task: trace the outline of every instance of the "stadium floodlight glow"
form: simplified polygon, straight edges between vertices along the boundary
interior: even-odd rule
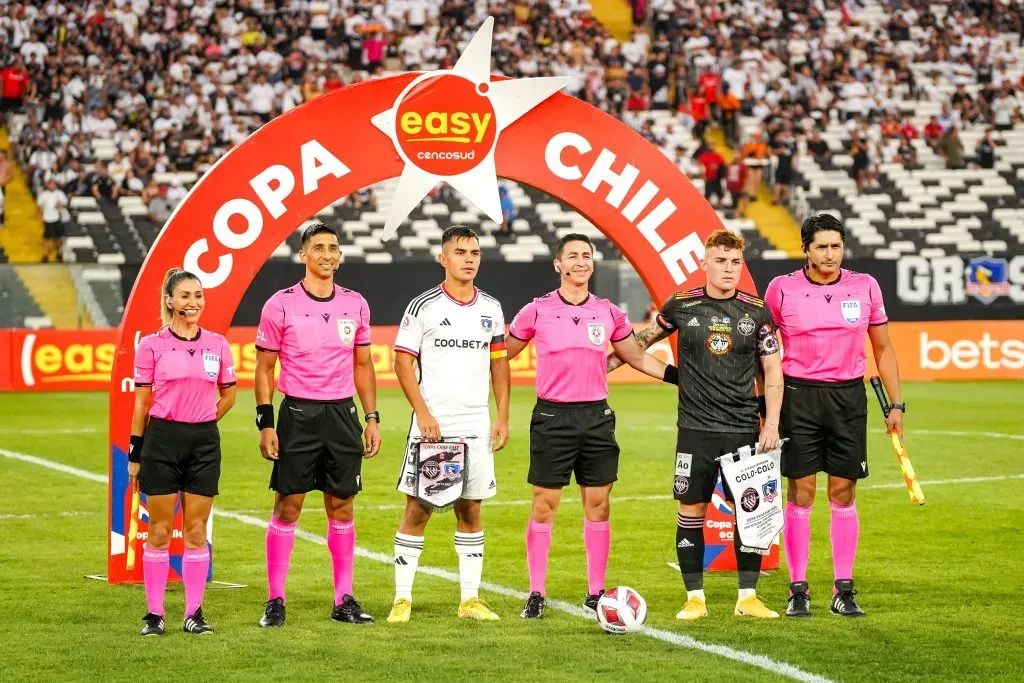
[[[572,81],[568,76],[492,81],[490,71],[493,18],[488,17],[451,70],[430,71],[418,76],[400,94],[391,108],[373,117],[371,122],[392,140],[404,166],[383,233],[384,241],[394,237],[401,222],[440,181],[445,181],[499,225],[502,221],[494,154],[500,132]]]
[[[127,571],[126,555],[132,497],[127,482],[127,448],[133,404],[133,368],[136,339],[157,329],[160,317],[157,293],[169,268],[184,266],[198,275],[207,294],[202,326],[224,333],[255,274],[285,239],[342,197],[383,181],[399,178],[396,214],[384,218],[392,231],[441,177],[498,223],[496,176],[534,187],[581,214],[590,225],[574,225],[574,229],[599,230],[635,268],[655,300],[661,302],[677,290],[704,284],[698,265],[704,239],[723,224],[703,195],[663,152],[625,124],[592,105],[560,92],[562,79],[491,79],[488,73],[492,21],[487,21],[450,72],[408,73],[353,84],[315,98],[268,122],[216,162],[178,205],[150,249],[126,303],[114,353],[110,387],[110,419],[108,574],[111,583],[141,581],[141,567]],[[739,284],[745,291],[756,291],[746,269]],[[137,529],[140,539],[148,532],[144,518]],[[391,121],[394,137],[380,130]],[[172,570],[179,568],[172,544]]]

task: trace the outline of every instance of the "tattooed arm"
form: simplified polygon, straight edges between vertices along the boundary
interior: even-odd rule
[[[672,333],[665,329],[655,320],[640,331],[636,333],[635,337],[641,350],[645,351],[654,344],[668,337]],[[607,364],[607,371],[611,372],[627,362],[617,355],[614,350],[608,355]]]

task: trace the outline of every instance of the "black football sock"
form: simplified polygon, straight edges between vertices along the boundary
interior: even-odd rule
[[[705,545],[703,531],[704,517],[688,517],[681,514],[677,514],[676,549],[678,562],[686,590],[691,591],[703,589],[703,568]]]
[[[754,549],[743,551],[738,530],[738,526],[734,524],[734,547],[738,571],[738,589],[755,589],[760,573],[762,562],[762,555]]]

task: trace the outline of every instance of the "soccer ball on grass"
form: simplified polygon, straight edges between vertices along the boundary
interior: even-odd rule
[[[645,622],[647,614],[647,606],[645,601],[639,593],[629,587],[616,587],[604,593],[598,602],[596,611],[598,621],[602,629],[612,634],[622,634],[639,631]]]

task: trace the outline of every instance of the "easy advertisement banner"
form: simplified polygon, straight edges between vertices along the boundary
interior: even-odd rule
[[[950,321],[889,323],[889,330],[898,353],[902,380],[906,381],[933,380],[1024,380],[1024,321],[999,321]],[[0,330],[0,391],[107,391],[110,386],[117,330],[109,329],[85,330]],[[256,361],[255,328],[231,327],[226,333],[232,352],[240,389],[252,389]],[[394,371],[394,352],[392,347],[397,327],[373,327],[371,349],[379,386],[398,386]],[[511,365],[514,384],[533,384],[537,358],[532,343]],[[625,366],[611,374],[608,379],[613,384],[646,383],[655,381]],[[654,345],[650,351],[667,362],[674,357],[674,337]],[[122,391],[132,391],[131,377],[125,376],[117,382]],[[868,347],[869,374],[877,374]]]

